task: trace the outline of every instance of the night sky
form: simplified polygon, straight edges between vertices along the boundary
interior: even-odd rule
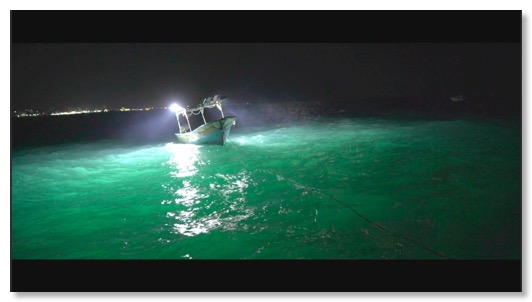
[[[242,100],[295,101],[330,101],[353,102],[368,99],[434,96],[448,97],[460,94],[507,94],[521,91],[521,48],[519,44],[493,43],[114,43],[13,43],[12,48],[12,105],[14,109],[33,108],[94,107],[106,105],[110,107],[166,106],[173,100],[178,100],[185,104],[194,105],[208,95],[219,94]]]
[[[209,12],[157,11],[153,12],[73,11],[58,12],[16,11],[11,14],[11,110],[30,108],[39,110],[102,107],[165,107],[175,100],[184,105],[195,105],[208,95],[221,94],[236,102],[318,101],[324,103],[337,102],[355,105],[371,102],[377,104],[382,99],[421,99],[427,102],[463,94],[471,101],[500,102],[501,98],[520,101],[522,76],[521,12],[476,11],[419,11],[414,13],[391,11],[333,11],[325,23],[324,13],[294,12],[283,11],[265,14],[247,11],[236,14]],[[196,26],[192,20],[217,20],[213,22],[202,21],[205,26]],[[256,26],[273,24],[277,26]]]

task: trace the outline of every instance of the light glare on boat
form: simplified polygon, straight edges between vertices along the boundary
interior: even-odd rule
[[[175,103],[174,103],[168,108],[172,111],[175,112],[179,112],[184,110],[184,109]]]

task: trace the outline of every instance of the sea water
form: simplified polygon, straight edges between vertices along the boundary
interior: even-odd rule
[[[442,259],[521,259],[522,214],[521,185],[521,125],[467,119],[427,120],[380,118],[313,118],[300,121],[233,129],[225,146],[180,145],[174,142],[132,143],[112,139],[12,149],[11,157],[11,255],[13,259]]]

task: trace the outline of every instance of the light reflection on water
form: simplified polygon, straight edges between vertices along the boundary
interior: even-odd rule
[[[171,156],[167,163],[170,168],[170,175],[171,179],[168,185],[163,185],[172,200],[163,200],[161,203],[172,207],[166,214],[166,218],[171,220],[171,233],[190,236],[208,233],[216,229],[233,230],[239,226],[239,222],[251,216],[253,211],[246,205],[245,192],[249,185],[253,183],[248,172],[242,171],[234,174],[220,173],[213,175],[202,175],[199,166],[207,164],[201,160],[202,151],[206,152],[206,146],[181,144],[167,144],[165,148]]]
[[[176,167],[176,171],[172,171],[171,173],[173,177],[183,177],[192,176],[196,174],[198,170],[196,166],[197,160],[198,162],[201,145],[179,144],[174,144],[168,143],[165,147],[167,151],[172,155],[168,163],[169,164]]]

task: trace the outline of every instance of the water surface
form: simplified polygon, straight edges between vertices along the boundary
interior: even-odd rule
[[[521,259],[521,129],[501,122],[460,119],[434,121],[385,118],[314,118],[302,121],[264,126],[235,128],[226,146],[179,145],[171,142],[129,143],[113,139],[12,149],[11,249],[13,259],[442,259]]]

